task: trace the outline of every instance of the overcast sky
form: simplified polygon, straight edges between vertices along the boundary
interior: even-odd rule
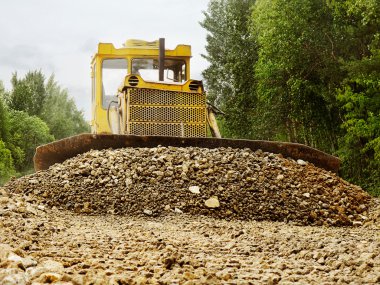
[[[69,90],[69,94],[74,98],[79,109],[84,111],[86,119],[90,118],[90,59],[96,51],[98,42],[107,42],[111,43],[120,48],[126,39],[140,39],[152,41],[162,37],[166,37],[166,48],[174,48],[178,44],[188,44],[192,45],[191,78],[200,79],[202,70],[208,66],[207,61],[200,56],[205,53],[206,31],[198,24],[203,18],[202,11],[207,10],[208,0],[81,0],[0,0],[1,15],[0,20],[0,79],[9,90],[11,74],[16,71],[22,77],[28,70],[41,70],[48,78],[53,72],[60,86]]]

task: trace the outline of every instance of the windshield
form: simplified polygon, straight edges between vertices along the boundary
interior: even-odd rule
[[[159,64],[158,59],[132,59],[132,74],[136,74],[141,76],[144,80],[149,81],[158,81],[159,77]],[[176,59],[165,59],[164,70],[164,82],[185,82],[186,80],[185,74],[186,68],[185,61]]]

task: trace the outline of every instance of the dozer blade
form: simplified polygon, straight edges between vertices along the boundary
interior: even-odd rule
[[[99,150],[108,148],[137,147],[155,147],[159,145],[163,146],[186,147],[191,146],[195,147],[216,148],[221,147],[244,148],[248,148],[254,151],[260,149],[263,151],[281,154],[285,157],[289,157],[296,160],[301,159],[310,162],[319,167],[337,173],[340,165],[340,160],[338,158],[302,144],[271,141],[233,139],[205,138],[191,138],[175,137],[153,136],[117,135],[105,134],[81,134],[60,140],[38,147],[34,159],[34,167],[36,171],[48,169],[53,164],[62,162],[69,158],[93,149]]]

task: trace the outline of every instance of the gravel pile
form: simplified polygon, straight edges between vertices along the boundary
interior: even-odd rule
[[[6,187],[10,192],[32,195],[48,206],[86,214],[101,214],[161,216],[169,213],[205,215],[210,217],[227,219],[283,221],[306,225],[362,225],[368,218],[371,197],[359,187],[351,184],[332,173],[316,167],[310,163],[300,160],[296,161],[258,150],[223,148],[215,149],[197,148],[157,147],[155,148],[127,148],[114,150],[90,151],[51,167],[46,171],[42,171],[10,182]]]

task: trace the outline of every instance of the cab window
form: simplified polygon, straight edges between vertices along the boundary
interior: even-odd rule
[[[102,62],[102,107],[107,109],[111,101],[115,100],[118,92],[118,88],[123,84],[124,79],[127,74],[128,64],[127,59],[104,59]]]
[[[136,58],[132,60],[132,74],[136,74],[141,76],[144,80],[149,81],[158,81],[159,77],[159,64],[158,59],[142,58]],[[186,69],[185,61],[176,59],[165,59],[164,70],[164,82],[176,82],[181,83],[186,81],[185,73]]]

